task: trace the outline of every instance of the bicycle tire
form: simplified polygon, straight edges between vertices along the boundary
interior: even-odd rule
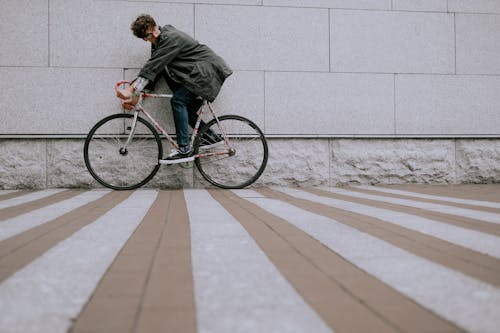
[[[130,190],[138,188],[144,185],[154,177],[160,166],[158,162],[162,157],[163,153],[161,140],[155,128],[148,122],[142,118],[138,117],[135,133],[127,149],[122,151],[123,145],[127,140],[132,120],[134,115],[121,113],[108,116],[97,122],[87,135],[84,146],[84,159],[86,167],[95,180],[104,186],[116,190]]]
[[[248,186],[255,182],[263,173],[267,164],[268,156],[268,148],[267,141],[263,133],[255,123],[244,117],[236,115],[223,115],[217,119],[213,119],[204,126],[196,137],[193,149],[195,155],[201,154],[195,160],[195,164],[202,177],[207,180],[211,184],[224,189],[240,189]],[[210,150],[205,153],[202,149],[203,141],[207,134],[213,135],[213,133],[221,135],[221,127],[227,135],[230,147],[225,142],[219,147]],[[230,148],[234,150],[234,154],[230,155]],[[220,155],[209,155],[219,153]]]

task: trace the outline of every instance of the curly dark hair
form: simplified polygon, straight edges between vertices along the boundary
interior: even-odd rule
[[[156,27],[156,23],[152,16],[151,16],[147,14],[141,14],[141,15],[137,17],[130,27],[134,35],[139,38],[144,38],[146,34],[146,30]]]

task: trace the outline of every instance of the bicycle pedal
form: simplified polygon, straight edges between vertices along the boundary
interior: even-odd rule
[[[179,166],[185,169],[191,169],[193,166],[195,164],[191,161],[187,162],[179,163]]]

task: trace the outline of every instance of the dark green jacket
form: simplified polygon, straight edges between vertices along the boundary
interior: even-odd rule
[[[232,74],[232,70],[228,66],[225,61],[207,46],[199,43],[188,35],[170,25],[165,25],[161,30],[157,45],[152,45],[152,51],[151,56],[138,75],[151,81],[155,81],[156,77],[165,69],[169,76],[175,81],[183,85],[189,90],[195,94],[209,101],[213,101],[218,94],[225,79]]]

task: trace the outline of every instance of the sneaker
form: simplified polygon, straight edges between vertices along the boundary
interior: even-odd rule
[[[224,139],[218,134],[212,133],[204,133],[200,145],[200,149],[208,149],[213,148],[220,145],[224,143]]]
[[[167,156],[166,160],[177,160],[187,158],[191,156],[192,154],[192,152],[189,146],[187,147],[180,147],[179,149],[175,149],[171,151],[171,153]]]

